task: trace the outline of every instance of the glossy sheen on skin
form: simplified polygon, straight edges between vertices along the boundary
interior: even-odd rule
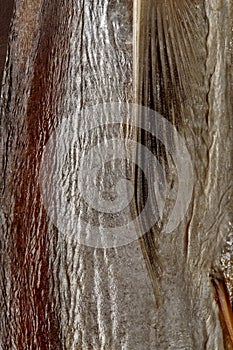
[[[44,210],[40,202],[40,195],[37,180],[37,168],[40,161],[41,149],[54,122],[56,113],[54,109],[58,108],[64,73],[57,67],[62,66],[68,40],[66,31],[68,18],[67,12],[60,8],[59,2],[25,1],[17,1],[10,38],[9,53],[5,84],[1,101],[2,125],[2,143],[3,147],[2,167],[3,181],[1,181],[1,188],[4,199],[1,215],[1,239],[3,251],[1,269],[1,349],[58,349],[62,347],[60,337],[59,320],[53,304],[54,297],[52,291],[50,252],[49,248],[51,236],[48,232],[48,221]],[[61,56],[56,53],[58,45],[62,45],[64,52]],[[56,57],[56,70],[53,66],[52,56]],[[56,101],[55,105],[50,101]]]
[[[230,66],[232,60],[231,1],[192,0],[139,1],[136,10],[142,5],[141,21],[135,21],[134,26],[140,26],[139,37],[133,35],[133,1],[124,0],[52,1],[17,0],[10,37],[9,52],[1,101],[1,219],[0,306],[2,314],[0,320],[0,348],[12,350],[42,349],[69,350],[139,350],[224,349],[224,336],[219,319],[219,310],[214,298],[209,275],[213,265],[218,264],[223,245],[230,230],[230,176],[231,159],[229,154],[232,107],[232,73]],[[115,101],[136,102],[156,110],[172,123],[186,140],[195,170],[195,184],[192,200],[185,219],[172,234],[162,235],[158,224],[140,240],[119,248],[99,249],[77,244],[75,237],[63,236],[50,220],[43,205],[38,180],[42,153],[51,134],[62,119],[79,113],[86,106]],[[177,180],[172,170],[172,162],[163,146],[139,132],[138,140],[154,150],[165,170],[169,184],[175,188]],[[139,208],[145,203],[144,183],[138,175],[135,183]],[[164,221],[168,215],[173,197],[168,195]],[[69,180],[69,167],[65,177],[61,174],[57,181],[67,184]],[[94,145],[95,139],[88,140],[88,146]],[[71,153],[71,162],[75,160]]]
[[[142,1],[135,2],[135,25],[139,28],[134,31],[139,38],[135,50],[134,70],[135,84],[135,95],[139,104],[146,105],[160,112],[176,125],[181,134],[185,136],[195,169],[195,182],[193,198],[189,214],[177,230],[170,237],[160,234],[163,225],[155,227],[142,240],[141,245],[151,277],[156,299],[165,298],[160,314],[161,334],[165,333],[166,337],[161,336],[158,348],[164,349],[170,346],[210,349],[224,347],[221,336],[217,334],[215,310],[217,305],[211,304],[211,291],[207,270],[211,271],[213,264],[219,266],[222,245],[232,231],[231,213],[232,207],[230,200],[232,192],[229,186],[232,180],[228,170],[232,163],[230,131],[232,127],[231,115],[232,107],[231,101],[232,92],[229,87],[232,80],[231,66],[232,60],[232,34],[229,19],[232,15],[232,6],[231,2],[199,1]],[[158,155],[169,164],[169,160],[160,145],[155,143]],[[140,202],[143,206],[143,187],[140,177],[138,183],[141,188]],[[151,143],[142,132],[139,136],[144,144]],[[208,341],[206,342],[202,326],[206,322]],[[232,276],[229,280],[229,286],[232,286]],[[207,309],[209,315],[208,322],[206,314]],[[173,286],[173,293],[168,285]],[[163,220],[167,221],[165,213]],[[199,319],[199,326],[195,323]],[[231,248],[229,255],[233,253]],[[157,272],[161,269],[161,275]]]
[[[217,300],[219,304],[221,315],[222,313],[222,320],[225,324],[226,330],[227,331],[229,335],[229,339],[228,341],[231,346],[233,345],[233,313],[228,294],[225,284],[223,280],[217,278],[213,278],[212,281],[216,291]]]

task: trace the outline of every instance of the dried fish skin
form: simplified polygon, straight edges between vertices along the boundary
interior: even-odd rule
[[[231,217],[230,187],[232,110],[231,96],[232,72],[230,67],[232,59],[231,1],[142,1],[142,11],[146,11],[145,22],[139,22],[143,29],[133,36],[133,1],[61,1],[17,1],[12,26],[1,100],[2,165],[1,232],[1,266],[0,299],[2,315],[0,321],[1,338],[0,345],[3,349],[130,349],[140,350],[157,349],[225,349],[224,334],[219,318],[219,309],[215,300],[210,275],[213,266],[221,256],[226,238],[231,229]],[[137,140],[153,150],[162,166],[169,188],[163,219],[141,239],[125,246],[103,249],[81,245],[69,235],[64,236],[50,219],[42,200],[39,181],[41,159],[48,140],[61,121],[74,115],[79,123],[80,110],[104,103],[136,103],[154,109],[175,127],[186,143],[193,164],[195,180],[192,200],[185,218],[173,233],[163,234],[161,227],[168,217],[174,200],[178,182],[173,160],[164,146],[142,131]],[[56,181],[69,188],[70,170],[77,160],[73,151],[78,141],[87,148],[115,133],[114,127],[109,133],[101,127],[96,132],[84,134],[81,140],[71,139],[72,147],[66,158],[71,161]],[[120,128],[121,135],[129,139],[138,136],[130,125]],[[103,166],[99,178],[101,182],[109,168]],[[115,192],[108,190],[103,195],[114,197]],[[139,179],[139,198],[143,195]],[[145,36],[144,41],[138,38],[138,34]],[[110,121],[104,116],[100,122]],[[117,169],[123,169],[118,161]]]

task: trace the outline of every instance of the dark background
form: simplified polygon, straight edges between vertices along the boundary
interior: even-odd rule
[[[12,0],[0,0],[0,82],[2,85],[2,79],[5,62],[7,50],[7,46],[9,30],[11,20],[13,12],[14,1]]]

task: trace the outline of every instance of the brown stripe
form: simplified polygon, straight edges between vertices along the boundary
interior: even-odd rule
[[[33,69],[34,73],[31,83],[26,115],[24,117],[23,130],[18,126],[14,127],[13,144],[17,149],[18,157],[15,155],[14,168],[7,169],[12,172],[11,178],[7,172],[8,183],[12,184],[12,193],[9,205],[10,209],[14,208],[10,225],[6,234],[10,239],[10,250],[9,254],[11,262],[11,283],[9,315],[9,323],[8,336],[5,340],[5,348],[11,348],[15,347],[19,350],[32,349],[61,349],[62,345],[60,340],[59,317],[54,308],[51,286],[51,261],[49,248],[48,221],[40,199],[40,195],[38,183],[38,173],[41,157],[41,152],[53,127],[57,120],[56,113],[62,98],[63,84],[67,65],[69,32],[68,27],[69,7],[64,5],[63,1],[49,1],[44,1],[41,16],[40,35],[38,47]],[[12,86],[9,91],[7,105],[11,107],[11,93],[16,87]],[[14,91],[22,102],[24,91]],[[7,121],[9,129],[14,120],[11,119]],[[14,149],[7,149],[8,153],[14,153]],[[13,115],[17,119],[17,108]],[[15,60],[12,66],[19,64]]]
[[[228,342],[232,347],[233,345],[233,314],[229,296],[224,280],[219,278],[212,278],[212,282],[214,286],[216,293],[216,299],[218,303],[220,312],[220,318],[223,328],[223,332],[225,340],[228,346]]]

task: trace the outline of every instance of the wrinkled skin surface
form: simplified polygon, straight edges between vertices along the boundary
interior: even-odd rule
[[[195,0],[166,1],[142,1],[141,14],[143,21],[133,22],[133,2],[128,0],[120,1],[106,0],[82,1],[16,0],[10,31],[1,98],[1,214],[0,347],[8,350],[43,349],[65,350],[90,349],[164,350],[199,349],[230,349],[229,340],[221,324],[210,275],[223,266],[230,292],[232,283],[230,242],[232,233],[232,220],[230,216],[231,174],[230,135],[232,128],[232,73],[230,67],[232,60],[232,32],[230,20],[233,13],[231,1]],[[192,197],[185,217],[171,234],[162,234],[161,224],[155,225],[139,239],[122,246],[104,249],[80,244],[76,235],[61,231],[51,219],[42,198],[39,178],[44,149],[57,125],[65,118],[76,115],[77,121],[83,108],[94,106],[104,102],[134,102],[157,111],[176,127],[185,140],[193,165],[194,177]],[[152,145],[150,136],[139,133],[137,140],[152,149],[164,167],[169,184],[172,161],[158,142]],[[55,172],[58,185],[69,187],[72,165],[76,161],[71,151],[65,173],[57,173],[57,163],[42,170],[44,175]],[[138,192],[139,208],[144,204],[145,180],[139,175],[134,185]],[[95,145],[96,139],[84,135],[82,148]],[[135,47],[133,26],[140,26],[139,44]],[[168,193],[163,220],[169,216],[169,204],[173,199]],[[105,170],[99,173],[100,184],[104,184]],[[128,134],[123,130],[127,138],[135,136],[134,131],[129,128]],[[102,197],[115,196],[114,189]],[[175,190],[178,182],[175,176],[173,182]],[[119,235],[125,231],[119,227]],[[108,123],[108,116],[102,122]]]

